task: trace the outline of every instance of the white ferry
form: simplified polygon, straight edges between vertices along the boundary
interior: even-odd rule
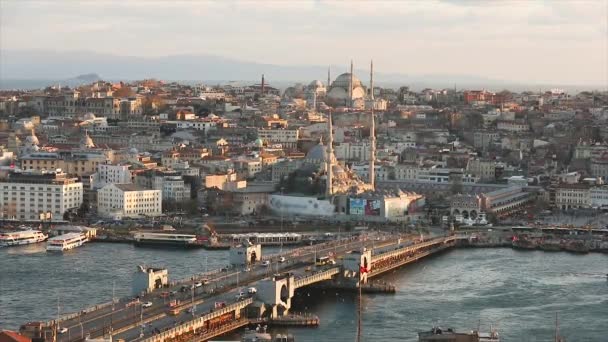
[[[197,243],[196,235],[190,234],[162,233],[148,232],[136,232],[134,235],[134,242],[136,246],[157,246],[180,247],[189,248],[196,247],[200,247],[200,244]]]
[[[33,230],[29,229],[29,230],[11,232],[1,233],[0,231],[0,247],[18,246],[42,242],[46,240],[49,236],[38,230]]]
[[[65,251],[73,249],[82,245],[88,241],[86,234],[80,233],[70,233],[50,238],[47,242],[46,251]]]

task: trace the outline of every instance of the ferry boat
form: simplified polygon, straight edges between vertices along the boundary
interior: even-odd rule
[[[4,247],[17,246],[37,243],[45,241],[49,236],[45,234],[41,231],[28,229],[30,230],[0,233],[0,247]]]
[[[65,251],[70,250],[83,245],[84,243],[88,241],[86,234],[80,233],[69,233],[67,234],[61,235],[54,237],[48,239],[46,250],[49,251]]]
[[[419,338],[418,339],[419,342],[443,342],[448,341],[471,342],[500,342],[498,333],[492,329],[490,333],[482,333],[477,331],[473,331],[466,333],[459,333],[450,328],[444,330],[438,327],[431,329],[433,330],[418,333]]]
[[[134,235],[134,244],[137,246],[161,246],[172,247],[195,248],[202,247],[202,244],[198,243],[196,235],[190,234],[163,233],[147,232],[136,232]]]

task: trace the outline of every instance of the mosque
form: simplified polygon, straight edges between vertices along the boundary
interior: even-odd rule
[[[326,91],[325,101],[334,106],[344,106],[352,108],[365,108],[367,103],[371,103],[370,128],[370,145],[369,180],[363,180],[345,165],[339,163],[333,151],[333,123],[331,110],[329,111],[327,121],[328,140],[325,145],[321,139],[317,145],[310,149],[304,159],[300,161],[292,175],[298,175],[303,184],[314,189],[314,195],[280,194],[270,195],[269,202],[270,209],[277,213],[305,216],[319,216],[332,217],[338,214],[345,214],[356,219],[375,221],[409,219],[408,214],[424,203],[424,197],[415,193],[405,193],[397,189],[393,191],[375,190],[375,166],[376,144],[374,110],[378,108],[372,91],[367,97],[366,90],[359,79],[354,76],[351,63],[351,71],[338,76]],[[307,88],[307,92],[311,92],[316,100],[317,92],[313,91],[322,89],[322,83],[314,80]],[[373,89],[373,62],[370,66],[370,89]],[[325,187],[324,196],[320,187],[323,183]],[[287,166],[282,166],[282,169],[294,170]],[[328,70],[328,84],[330,84],[330,75]]]

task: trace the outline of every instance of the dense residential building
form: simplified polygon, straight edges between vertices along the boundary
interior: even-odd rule
[[[3,218],[9,218],[21,220],[60,221],[68,210],[79,208],[83,201],[83,184],[76,178],[71,178],[60,170],[52,172],[29,170],[27,171],[16,171],[9,173],[7,178],[0,181],[0,188],[2,192],[0,199],[0,209]]]

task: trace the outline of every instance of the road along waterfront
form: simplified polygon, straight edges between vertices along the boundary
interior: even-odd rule
[[[608,284],[604,276],[608,271],[608,256],[599,254],[577,255],[566,253],[545,253],[538,251],[516,251],[509,249],[468,249],[450,251],[389,274],[383,278],[397,285],[397,294],[393,296],[365,295],[364,334],[368,339],[387,341],[415,340],[416,332],[427,329],[437,322],[462,329],[475,329],[478,319],[485,325],[494,324],[508,340],[527,341],[550,340],[553,314],[559,311],[562,333],[570,340],[601,341],[607,330],[599,317],[608,317]],[[183,278],[203,270],[206,256],[210,270],[227,264],[227,252],[141,249],[121,244],[90,244],[70,254],[49,256],[35,246],[17,249],[0,249],[0,267],[5,271],[1,283],[1,327],[16,329],[19,324],[32,320],[54,318],[59,294],[62,312],[75,311],[99,302],[104,302],[112,298],[112,282],[116,283],[116,298],[130,293],[131,275],[136,265],[142,263],[168,266],[171,278]],[[318,301],[307,300],[301,309],[319,315],[321,319],[321,327],[314,330],[291,329],[299,341],[315,341],[321,339],[352,341],[349,331],[354,333],[354,299],[347,294],[320,297]]]

